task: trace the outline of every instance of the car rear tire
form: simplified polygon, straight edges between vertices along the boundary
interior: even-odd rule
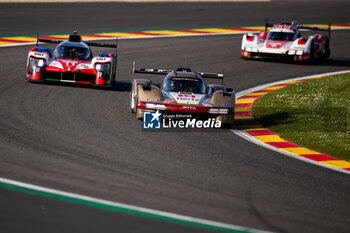
[[[129,110],[131,113],[135,113],[137,109],[137,108],[135,105],[133,109],[132,104],[132,97],[133,99],[132,95],[132,91],[130,91],[129,100]]]
[[[331,50],[330,52],[329,43],[329,39],[327,39],[325,47],[325,58],[329,58],[330,56]]]
[[[310,51],[310,58],[307,60],[305,61],[308,63],[312,63],[313,62],[315,58],[315,54],[314,41],[312,41]]]

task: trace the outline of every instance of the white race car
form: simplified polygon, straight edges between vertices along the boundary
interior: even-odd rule
[[[265,26],[265,31],[262,31],[258,34],[251,34],[253,33],[244,34],[242,39],[241,52],[242,57],[247,59],[252,58],[259,58],[261,57],[283,59],[284,58],[299,61],[311,61],[317,58],[328,58],[330,55],[330,50],[329,45],[331,24],[328,28],[298,26],[295,22],[278,24],[268,24],[266,21]],[[316,34],[312,35],[307,38],[301,36],[300,29],[323,31],[328,31],[328,35]]]

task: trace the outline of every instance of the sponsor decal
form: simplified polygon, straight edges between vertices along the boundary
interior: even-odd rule
[[[107,59],[108,58],[102,57],[98,57],[97,56],[96,61],[106,61]],[[110,59],[108,59],[108,60],[109,60]]]
[[[170,91],[170,95],[171,95],[173,99],[175,99],[177,103],[184,104],[199,104],[199,103],[204,96],[205,95],[199,94],[182,94],[171,92]]]
[[[65,61],[67,62],[63,62],[69,67],[73,67],[75,66],[80,62],[76,61]]]
[[[34,55],[37,56],[45,56],[44,53],[39,52],[35,52]]]
[[[63,67],[61,63],[57,61],[52,61],[54,62],[51,62],[49,66],[52,67],[58,68],[59,69],[63,69]]]
[[[90,69],[89,65],[87,64],[79,64],[76,68],[76,70],[83,69]]]
[[[282,47],[287,43],[290,41],[274,41],[270,40],[266,42],[266,48],[269,48],[278,49]]]
[[[161,100],[157,99],[153,99],[147,98],[146,101],[159,102]]]
[[[275,27],[274,25],[272,29],[279,29],[292,30],[293,28],[293,26],[291,25],[275,25]]]
[[[182,106],[181,109],[187,109],[196,110],[197,108],[193,106]]]

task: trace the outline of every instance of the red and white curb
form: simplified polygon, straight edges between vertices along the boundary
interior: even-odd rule
[[[285,155],[310,163],[330,169],[345,173],[350,174],[350,162],[337,159],[330,156],[295,144],[287,141],[280,137],[276,134],[265,128],[256,120],[252,114],[252,107],[256,99],[272,91],[277,90],[286,86],[312,79],[327,77],[333,75],[349,73],[349,69],[344,71],[326,73],[296,78],[270,83],[252,88],[238,93],[236,99],[236,108],[235,115],[237,128],[230,131],[256,144],[278,152]]]

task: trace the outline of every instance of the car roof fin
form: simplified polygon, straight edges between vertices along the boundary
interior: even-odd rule
[[[69,41],[72,42],[82,42],[82,39],[80,35],[78,35],[76,29],[69,37]]]
[[[191,72],[191,70],[192,69],[183,67],[180,65],[176,70],[175,72],[180,71],[187,72]]]

